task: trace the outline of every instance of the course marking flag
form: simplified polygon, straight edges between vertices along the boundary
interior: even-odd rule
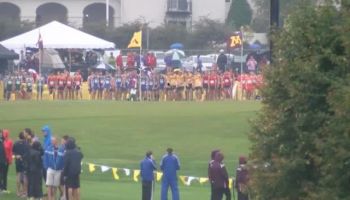
[[[130,169],[125,168],[123,169],[126,175],[126,176],[130,176]]]
[[[192,176],[189,176],[186,183],[187,186],[190,186],[192,181],[195,180],[197,180],[197,178]]]
[[[138,177],[140,174],[140,170],[134,170],[134,173],[133,178],[135,182],[138,182]]]
[[[109,168],[111,167],[105,166],[103,166],[102,164],[101,168],[101,172],[105,172],[111,169]]]
[[[186,181],[187,177],[185,176],[179,176],[180,179],[183,184],[186,185]]]
[[[91,163],[89,163],[89,172],[91,173],[95,171],[96,169],[96,165]]]
[[[112,170],[113,176],[115,180],[119,180],[120,178],[118,174],[117,173],[118,169],[116,168],[112,168]]]
[[[233,185],[233,179],[229,179],[229,188],[232,189]]]
[[[142,46],[142,31],[137,31],[139,32],[135,32],[128,46],[128,48],[141,48]]]
[[[156,180],[159,181],[160,181],[163,175],[164,174],[160,172],[156,172]]]
[[[209,179],[208,178],[204,178],[203,177],[199,178],[200,185],[201,184],[203,184],[209,181]]]

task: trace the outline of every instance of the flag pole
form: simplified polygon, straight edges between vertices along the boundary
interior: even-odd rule
[[[41,101],[42,95],[41,97],[42,90],[41,75],[42,77],[41,72],[42,65],[43,55],[43,49],[41,48],[39,48],[39,75],[37,85],[37,87],[39,87],[37,98],[39,101],[39,97]]]
[[[241,95],[241,100],[243,100],[243,82],[242,84],[243,80],[242,82],[243,74],[243,54],[244,38],[243,27],[241,27],[241,64],[240,68],[242,69],[240,69],[241,73],[241,77],[240,75],[241,79],[241,87],[242,85],[241,92],[242,90]]]
[[[142,101],[142,94],[141,85],[142,73],[142,69],[141,65],[142,59],[141,54],[142,56],[142,42],[140,46],[139,59],[140,64],[139,73],[140,71],[139,78],[139,100]]]

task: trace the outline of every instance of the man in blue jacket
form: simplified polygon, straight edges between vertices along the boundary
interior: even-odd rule
[[[44,151],[46,151],[51,145],[51,139],[52,135],[51,128],[47,125],[46,125],[42,127],[42,130],[41,128],[44,138],[42,145]],[[43,169],[43,177],[45,182],[46,182],[47,176],[47,169],[44,164]],[[44,155],[43,158],[43,163],[47,162],[44,160],[46,159]]]
[[[172,148],[168,148],[167,150],[167,154],[163,156],[163,157],[160,163],[160,167],[163,173],[162,181],[161,196],[161,200],[167,200],[167,194],[169,185],[172,191],[172,200],[179,200],[179,194],[177,176],[177,172],[180,168],[179,160],[176,155],[173,154],[173,150]]]
[[[64,148],[60,147],[56,138],[52,137],[51,140],[51,145],[46,148],[44,155],[44,168],[47,169],[47,175],[46,184],[48,187],[48,200],[55,200],[58,187],[60,186],[61,175],[64,165]]]
[[[149,151],[146,153],[146,157],[141,161],[140,166],[141,175],[142,181],[142,200],[151,200],[152,196],[153,196],[152,191],[152,187],[154,179],[154,170],[156,170],[156,165],[151,151]]]

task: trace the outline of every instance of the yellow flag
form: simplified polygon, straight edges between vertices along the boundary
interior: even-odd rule
[[[204,183],[209,181],[209,179],[207,178],[203,178],[203,177],[199,179],[200,184],[204,184]]]
[[[232,189],[233,185],[233,179],[231,179],[233,178],[229,179],[229,188]]]
[[[186,185],[186,181],[187,177],[185,176],[179,176],[180,179],[183,184]]]
[[[133,178],[135,182],[138,182],[138,177],[140,174],[140,170],[134,170],[134,174]]]
[[[95,171],[96,169],[96,168],[95,164],[89,163],[89,172],[91,173]]]
[[[118,174],[117,173],[118,169],[116,168],[112,168],[112,170],[113,176],[115,180],[119,180],[120,178]]]
[[[163,175],[164,174],[160,172],[156,172],[156,180],[159,181],[160,181]]]
[[[142,46],[142,31],[137,31],[139,32],[135,32],[128,46],[128,48],[141,48]]]

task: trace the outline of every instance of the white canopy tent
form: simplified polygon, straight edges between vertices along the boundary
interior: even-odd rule
[[[43,41],[43,48],[60,49],[114,49],[115,47],[114,43],[104,40],[88,34],[81,31],[68,26],[56,21],[52,21],[52,22],[30,31],[0,42],[1,44],[9,49],[37,48],[38,39],[40,34]]]

